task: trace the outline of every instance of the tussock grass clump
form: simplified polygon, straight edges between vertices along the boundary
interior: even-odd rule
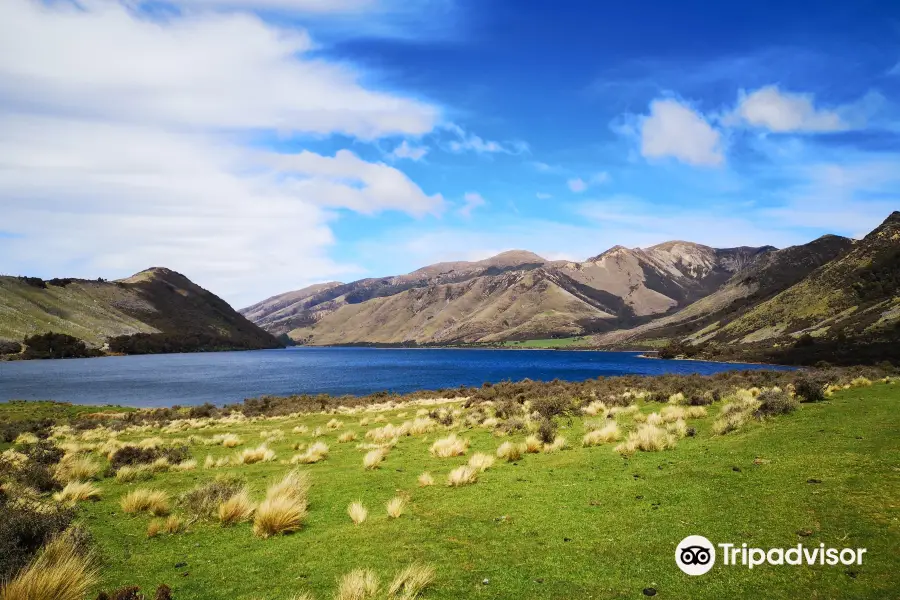
[[[684,392],[677,392],[669,396],[668,401],[669,403],[674,405],[683,404],[686,402],[686,398]]]
[[[385,449],[375,449],[366,453],[366,454],[363,458],[363,465],[366,470],[373,470],[378,468],[383,461],[387,453]]]
[[[83,600],[97,581],[98,574],[90,557],[80,552],[73,533],[65,533],[56,537],[43,547],[32,561],[0,589],[0,599],[5,600]]]
[[[468,463],[469,466],[475,469],[479,472],[483,472],[494,465],[495,457],[481,452],[477,452],[471,456]]]
[[[585,415],[592,416],[605,415],[608,410],[606,405],[601,401],[593,401],[581,409]]]
[[[622,435],[617,423],[613,421],[606,424],[601,428],[588,431],[582,438],[582,447],[588,447],[597,446],[606,443],[617,441]]]
[[[195,470],[197,467],[197,460],[193,459],[189,459],[176,464],[172,465],[171,469],[177,471],[184,471]]]
[[[72,454],[64,456],[56,466],[54,470],[54,475],[60,482],[64,483],[89,480],[96,478],[101,472],[101,466],[90,457],[78,454]]]
[[[663,425],[665,421],[659,413],[654,412],[647,415],[646,418],[645,423],[652,426],[657,427]]]
[[[236,434],[223,434],[221,441],[221,446],[228,448],[233,448],[238,446],[243,443],[242,439]]]
[[[469,447],[469,440],[457,437],[455,433],[437,440],[431,445],[430,452],[433,456],[440,458],[446,458],[464,455]]]
[[[378,577],[373,571],[366,569],[356,569],[342,576],[339,581],[334,600],[374,600],[379,592],[380,584]]]
[[[712,425],[711,430],[716,435],[723,435],[738,430],[750,420],[755,411],[759,408],[760,404],[752,393],[746,390],[739,390],[734,396],[730,397],[730,401],[725,403],[722,407],[718,416]]]
[[[313,464],[322,461],[328,456],[329,448],[327,444],[321,441],[311,444],[305,452],[293,456],[291,460],[291,464]]]
[[[402,497],[398,496],[393,498],[386,503],[386,509],[387,513],[390,518],[399,518],[405,511],[407,500]]]
[[[143,488],[139,488],[128,493],[120,499],[120,505],[124,513],[132,514],[143,512],[147,512],[156,516],[164,516],[169,514],[170,509],[169,498],[166,492],[159,490],[155,490]]]
[[[223,525],[232,525],[249,520],[252,516],[256,507],[251,500],[247,489],[243,488],[220,504],[217,511],[219,520]]]
[[[361,501],[355,501],[348,506],[347,513],[351,520],[355,525],[359,525],[367,519],[368,515],[368,511],[362,503]]]
[[[357,435],[355,431],[347,431],[343,433],[338,437],[338,443],[345,443],[354,441],[357,439]]]
[[[430,566],[415,563],[408,566],[396,575],[388,589],[388,598],[392,600],[413,600],[421,596],[422,592],[433,583],[435,576],[435,570]]]
[[[682,419],[678,419],[678,420],[671,422],[666,423],[665,430],[670,434],[674,436],[679,439],[684,438],[687,434],[687,429],[686,422]]]
[[[148,524],[146,532],[148,538],[154,538],[158,536],[162,529],[163,524],[161,520],[157,519],[152,519]]]
[[[451,487],[457,487],[476,483],[478,478],[479,470],[468,465],[464,465],[451,470],[449,474],[448,473],[447,484]]]
[[[381,427],[370,430],[365,434],[366,439],[368,439],[377,444],[390,443],[395,442],[397,438],[406,433],[402,428],[389,423]]]
[[[290,472],[281,480],[268,488],[266,498],[256,510],[254,520],[254,534],[259,537],[266,538],[278,534],[291,533],[300,530],[307,516],[307,497],[310,485],[308,473],[295,470]]]
[[[284,496],[268,497],[257,508],[254,519],[254,534],[259,537],[266,538],[279,534],[293,533],[301,528],[307,516],[307,508],[305,502],[301,503],[295,499]]]
[[[535,435],[529,435],[525,440],[524,445],[526,453],[539,453],[543,447],[543,443],[539,437]]]
[[[431,432],[437,427],[437,423],[429,417],[420,417],[415,419],[410,423],[408,431],[410,435],[423,435]]]
[[[297,426],[296,426],[292,429],[292,433],[296,434],[301,435],[308,433],[309,430],[307,426],[303,425],[299,425]]]
[[[210,469],[223,467],[229,465],[231,461],[230,461],[228,457],[221,457],[215,460],[211,455],[207,455],[207,456],[204,462],[204,469]]]
[[[496,453],[498,458],[500,458],[509,462],[514,462],[520,460],[525,450],[525,445],[523,444],[511,442],[508,441],[501,444],[498,448]]]
[[[342,428],[344,424],[343,421],[338,420],[333,418],[333,419],[329,420],[325,427],[329,430],[337,430]]]
[[[69,483],[60,491],[52,495],[55,501],[65,504],[73,505],[78,502],[89,500],[99,500],[101,495],[99,489],[93,484],[89,482],[80,482],[74,481]]]
[[[282,440],[285,436],[284,430],[276,429],[271,430],[263,430],[259,432],[260,437],[268,442]]]
[[[161,529],[166,533],[171,534],[177,533],[182,530],[183,525],[182,521],[178,516],[174,515],[170,515],[165,521]]]
[[[543,452],[548,454],[563,450],[569,447],[567,439],[563,436],[558,435],[554,438],[552,442],[543,444]]]
[[[115,477],[117,481],[129,483],[127,482],[143,481],[151,479],[154,472],[149,465],[139,464],[140,465],[128,466],[123,466],[116,472]]]
[[[434,485],[434,480],[431,474],[426,471],[419,475],[417,479],[419,487],[426,487]]]
[[[669,434],[666,430],[660,427],[646,423],[641,425],[634,431],[630,432],[625,442],[616,446],[615,451],[625,455],[632,454],[637,451],[652,452],[664,450],[675,446],[675,438]]]
[[[248,448],[238,453],[234,457],[234,463],[240,465],[248,465],[263,462],[270,462],[275,460],[276,456],[275,452],[268,448],[267,444],[263,444],[255,448]]]

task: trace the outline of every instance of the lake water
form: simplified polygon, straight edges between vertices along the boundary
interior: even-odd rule
[[[434,349],[290,348],[278,350],[133,356],[59,360],[0,362],[0,401],[48,399],[83,404],[116,404],[144,407],[235,402],[265,394],[284,395],[307,393],[353,394],[360,395],[385,390],[399,393],[507,380],[585,380],[599,376],[713,373],[738,369],[783,368],[693,361],[670,361],[639,358],[636,352]]]

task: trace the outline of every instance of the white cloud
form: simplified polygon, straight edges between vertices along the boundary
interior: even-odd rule
[[[646,158],[656,158],[673,157],[685,163],[696,166],[718,166],[724,162],[719,131],[713,128],[703,116],[688,106],[674,99],[653,100],[650,106],[650,115],[642,118],[640,123],[641,153]]]
[[[412,146],[405,140],[391,152],[390,156],[397,159],[409,159],[415,161],[421,160],[429,151],[427,147],[421,146]]]
[[[26,0],[0,1],[0,95],[10,104],[117,120],[138,120],[142,123],[195,128],[263,129],[320,134],[340,133],[365,139],[397,134],[419,135],[431,131],[440,119],[440,109],[412,98],[368,89],[359,84],[360,74],[352,68],[311,57],[312,41],[304,31],[278,29],[246,14],[192,14],[159,22],[137,17],[115,2],[84,2],[84,9],[60,2],[49,6]]]
[[[444,127],[459,139],[449,141],[447,146],[450,151],[456,153],[460,153],[471,151],[480,154],[502,153],[509,154],[522,154],[529,152],[529,147],[527,143],[523,141],[498,142],[498,141],[485,140],[479,136],[467,132],[462,128],[454,124],[449,124]]]
[[[0,3],[0,209],[3,230],[13,235],[0,238],[1,271],[47,276],[122,277],[151,266],[167,266],[181,272],[238,306],[310,283],[360,274],[358,267],[333,261],[328,253],[335,240],[330,224],[346,209],[370,215],[391,209],[417,216],[441,212],[444,202],[440,194],[427,194],[398,168],[366,161],[346,149],[327,157],[304,150],[293,155],[274,154],[248,142],[263,133],[343,134],[362,139],[429,133],[440,118],[440,109],[412,98],[364,87],[357,70],[307,55],[313,45],[306,34],[277,29],[248,14],[189,13],[151,22],[113,2],[84,0],[77,9],[70,4],[7,0]]]
[[[172,0],[172,2],[184,6],[209,7],[228,7],[274,9],[280,9],[292,12],[307,13],[332,14],[367,12],[376,11],[386,3],[376,0]]]
[[[467,218],[471,217],[472,211],[481,206],[485,205],[486,203],[485,199],[478,193],[474,192],[469,192],[464,195],[464,204],[458,211],[463,217]]]
[[[567,184],[570,190],[575,193],[582,193],[587,189],[588,185],[583,179],[579,178],[575,178],[568,180]]]
[[[751,93],[741,92],[735,114],[751,126],[768,129],[774,132],[829,132],[847,130],[850,126],[843,120],[837,111],[818,109],[814,106],[814,99],[812,95],[783,92],[776,86],[766,86]]]

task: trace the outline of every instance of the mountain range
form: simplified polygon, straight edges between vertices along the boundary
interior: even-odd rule
[[[312,345],[496,345],[555,338],[583,347],[610,349],[662,349],[662,354],[731,359],[808,363],[824,360],[858,362],[900,357],[900,212],[894,212],[877,228],[859,241],[829,234],[805,244],[779,249],[769,246],[719,249],[685,241],[672,241],[645,248],[613,247],[583,262],[547,260],[529,251],[513,250],[476,262],[447,262],[430,265],[404,275],[319,284],[278,295],[238,311],[176,271],[156,267],[118,281],[0,276],[0,354],[28,357],[20,342],[31,336],[52,333],[75,337],[89,348],[124,354],[280,347],[285,343]],[[58,342],[42,340],[44,347]]]
[[[510,251],[482,261],[439,263],[402,275],[344,283],[330,282],[275,296],[239,311],[271,334],[287,336],[296,343],[312,345],[361,344],[441,345],[462,344],[492,344],[514,340],[581,337],[580,345],[603,348],[644,348],[671,345],[711,351],[713,355],[751,353],[761,357],[772,350],[838,343],[849,348],[861,343],[890,344],[897,338],[900,315],[900,212],[895,212],[861,241],[828,234],[803,245],[780,249],[769,246],[719,249],[684,241],[671,241],[644,249],[616,246],[583,262],[549,261],[528,251]]]

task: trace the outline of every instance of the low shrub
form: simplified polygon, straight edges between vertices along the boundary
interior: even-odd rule
[[[819,375],[808,374],[800,376],[793,380],[793,384],[796,396],[803,402],[812,403],[824,401],[826,399],[825,390],[829,383],[828,377]]]
[[[16,572],[25,567],[33,558],[40,548],[69,528],[75,515],[74,509],[60,506],[49,506],[35,502],[20,501],[13,502],[0,492],[0,569],[0,582],[10,580]]]
[[[788,414],[796,410],[799,406],[799,401],[783,391],[776,389],[769,389],[763,391],[757,398],[759,406],[753,415],[759,419],[784,414]]]
[[[222,476],[206,482],[199,484],[181,496],[179,503],[187,512],[200,518],[211,519],[217,516],[221,504],[246,488],[242,479],[236,477]]]

